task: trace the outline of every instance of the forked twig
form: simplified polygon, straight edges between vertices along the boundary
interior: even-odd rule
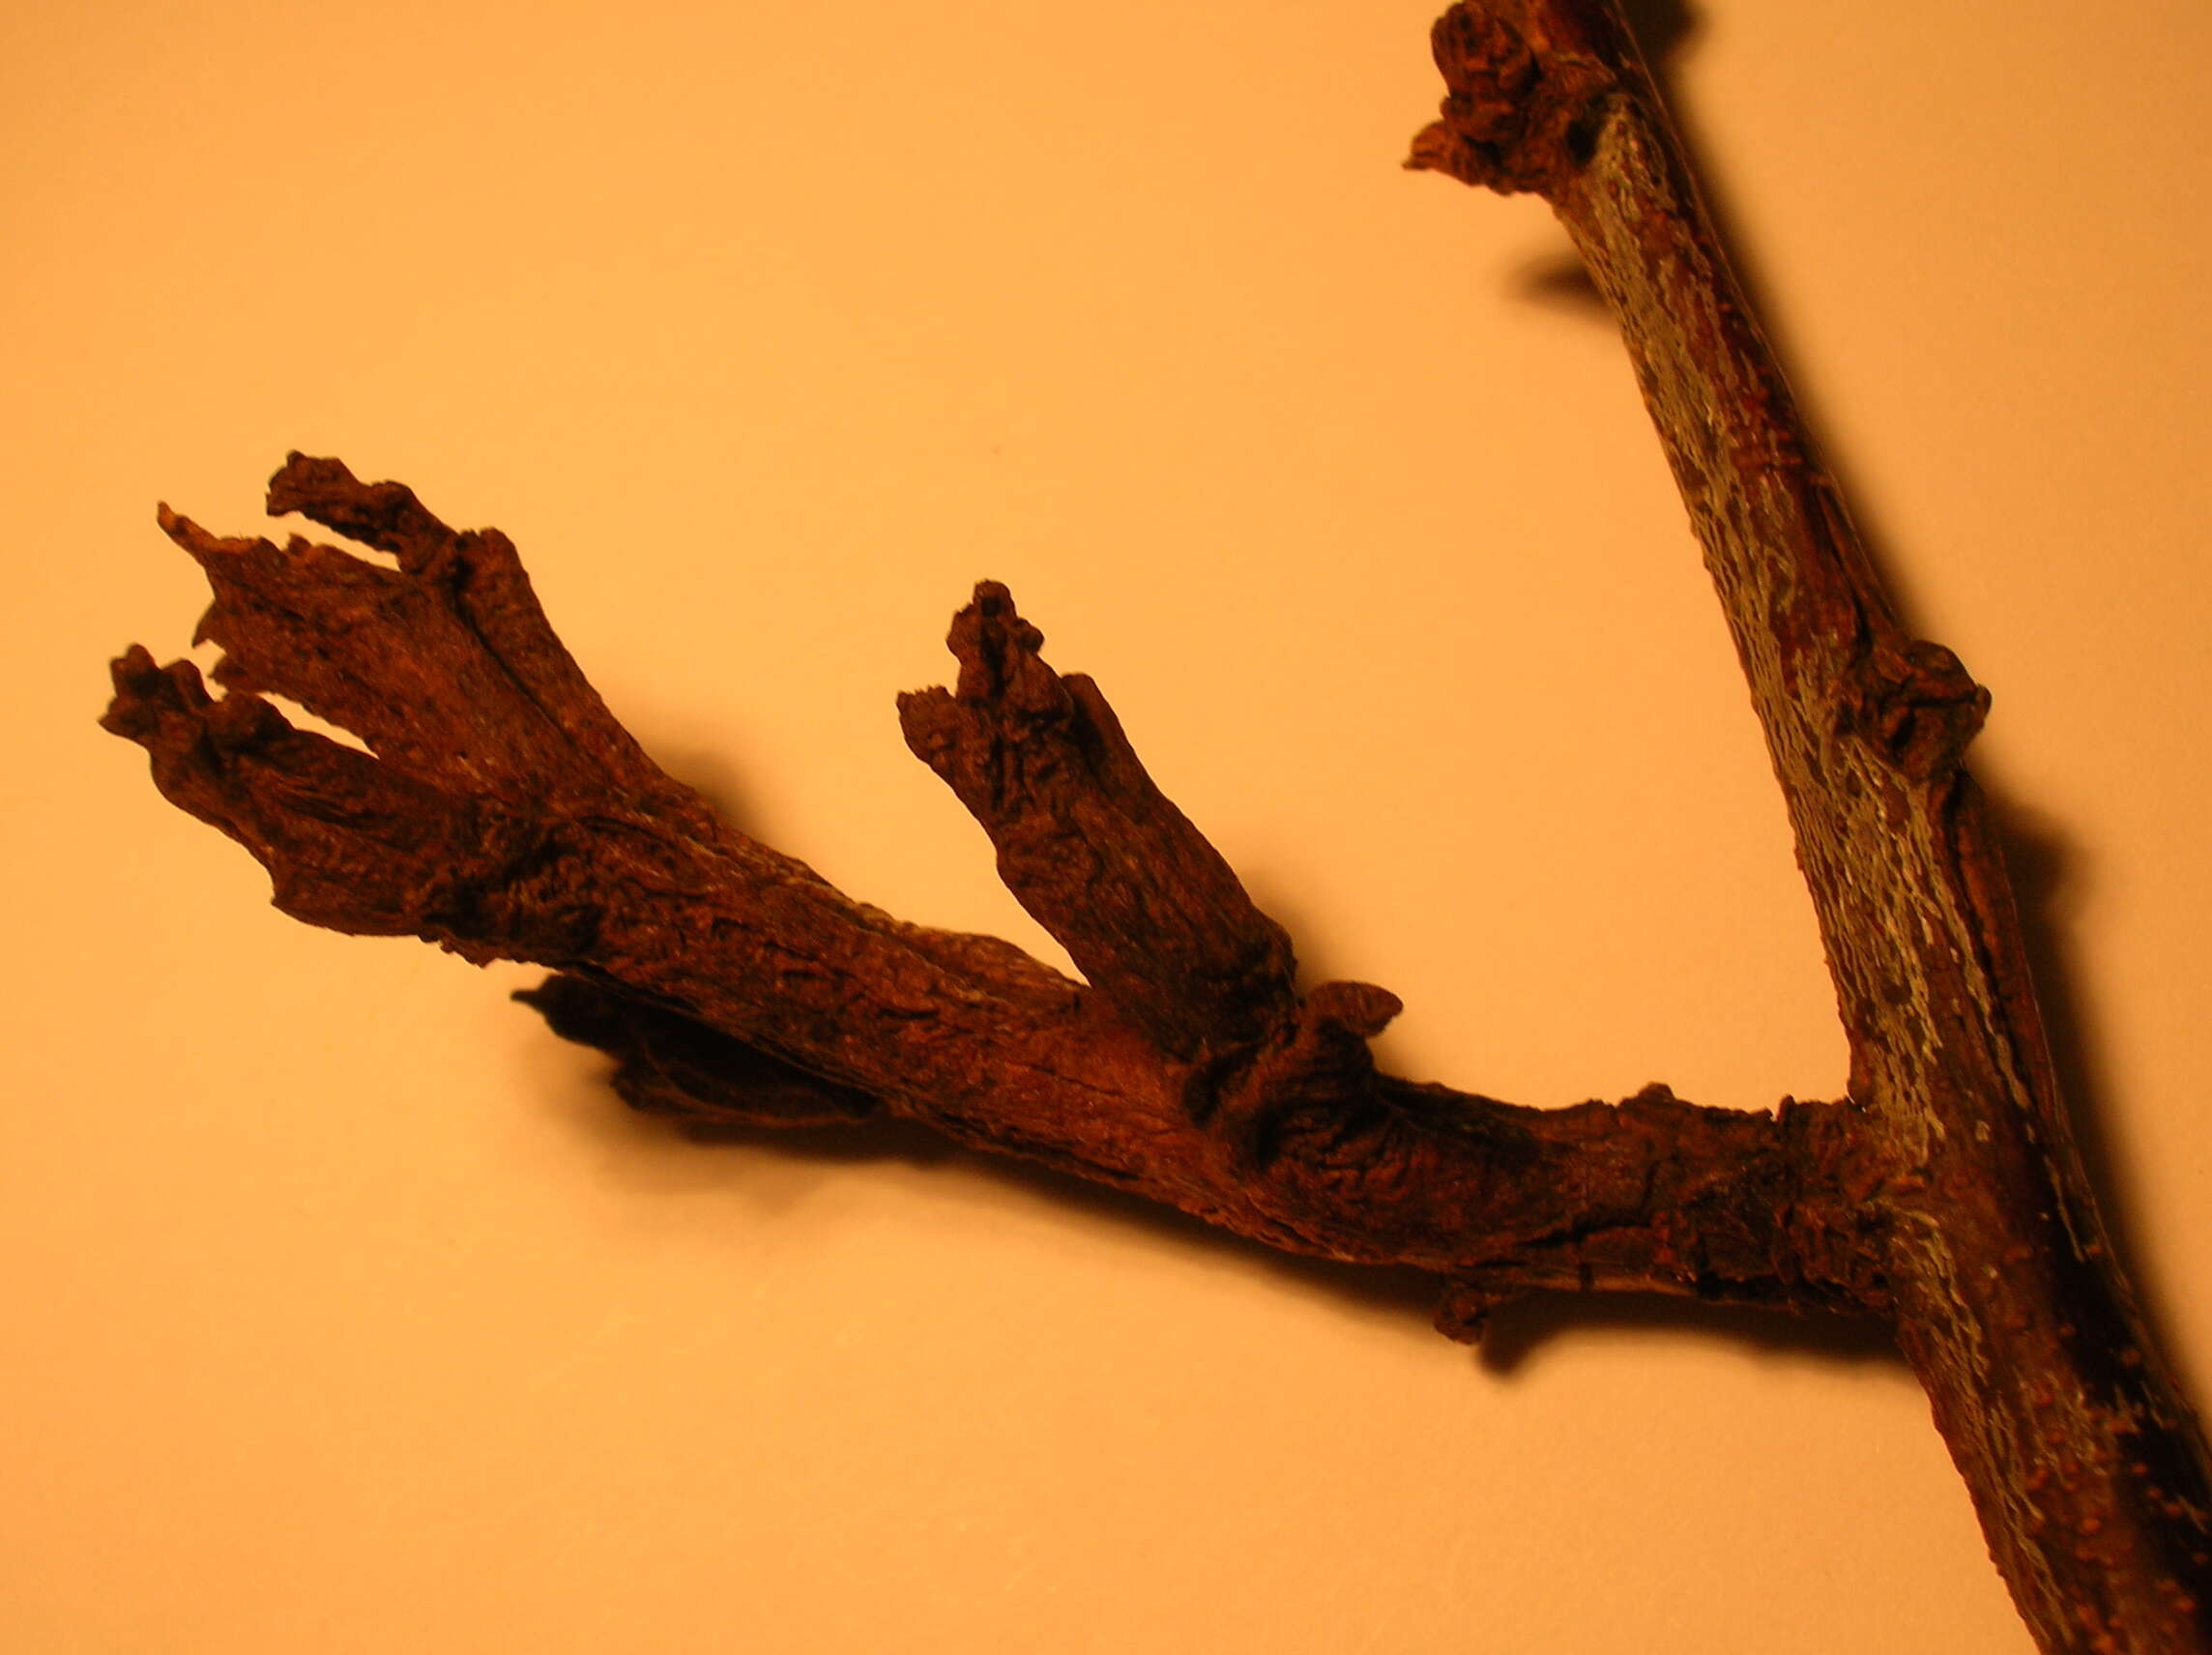
[[[271,513],[298,512],[396,563],[308,542],[219,538],[163,508],[162,526],[209,576],[218,698],[190,664],[125,654],[105,726],[146,746],[161,792],[256,855],[287,913],[343,932],[420,935],[474,959],[537,960],[557,973],[527,997],[560,1032],[609,1052],[629,1102],[701,1122],[822,1123],[890,1114],[1159,1201],[1280,1248],[1356,1263],[1415,1264],[1441,1277],[1440,1325],[1473,1337],[1491,1306],[1532,1289],[1656,1292],[1887,1318],[1926,1387],[2017,1602],[2048,1650],[2183,1651],[2212,1646],[2212,1512],[2201,1435],[2152,1350],[2105,1241],[2056,1096],[2004,878],[1962,758],[1988,702],[1950,653],[1902,633],[1717,248],[1663,112],[1611,0],[1490,0],[1447,13],[1434,42],[1451,95],[1410,164],[1551,199],[1617,315],[1721,594],[1787,798],[1852,1047],[1849,1099],[1748,1113],[1696,1107],[1656,1087],[1621,1102],[1541,1112],[1379,1073],[1367,1046],[1399,1008],[1384,988],[1343,981],[1297,993],[1290,940],[1149,776],[1096,684],[1054,670],[1004,588],[985,582],[952,624],[956,684],[901,698],[905,737],[989,833],[1004,883],[1084,972],[1074,982],[999,940],[917,928],[842,895],[803,865],[738,832],[646,758],[558,643],[505,536],[448,529],[398,483],[362,484],[338,461],[292,456],[270,484]],[[363,739],[367,751],[294,727],[268,697],[286,697]]]

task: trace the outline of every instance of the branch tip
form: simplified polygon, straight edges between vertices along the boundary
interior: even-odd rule
[[[1440,16],[1431,32],[1432,54],[1447,88],[1439,119],[1416,134],[1405,164],[1410,170],[1433,170],[1501,193],[1531,192],[1551,196],[1562,189],[1587,164],[1602,110],[1618,90],[1618,80],[1577,25],[1555,6],[1530,3],[1471,4],[1462,0]]]
[[[1093,986],[1165,1053],[1183,1060],[1258,1043],[1292,1016],[1294,961],[1286,935],[1255,908],[1226,862],[1151,781],[1102,692],[1085,675],[1061,675],[1041,658],[1042,631],[1021,616],[1005,585],[985,579],[952,620],[946,645],[960,664],[956,685],[901,696],[898,710],[908,744],[950,788],[989,834],[1006,888],[1067,950]]]

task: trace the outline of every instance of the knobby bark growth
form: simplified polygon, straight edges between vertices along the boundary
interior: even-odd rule
[[[147,747],[162,794],[245,845],[271,872],[277,907],[340,932],[419,935],[474,960],[535,960],[556,973],[526,997],[560,1033],[608,1052],[629,1103],[697,1123],[816,1124],[892,1115],[1159,1201],[1285,1250],[1436,1272],[1443,1330],[1475,1338],[1490,1308],[1530,1290],[1657,1292],[1888,1319],[1925,1385],[2016,1601],[2047,1650],[2212,1650],[2212,1495],[2201,1436],[2152,1348],[2102,1233],[2054,1088],[2003,873],[1962,757],[1988,702],[1950,653],[1902,632],[1723,261],[1657,98],[1610,0],[1484,0],[1447,13],[1433,42],[1450,95],[1408,164],[1551,200],[1617,316],[1722,595],[1789,805],[1853,1052],[1848,1099],[1747,1113],[1697,1107],[1656,1086],[1618,1103],[1539,1111],[1380,1073],[1366,1044],[1400,1008],[1384,988],[1339,981],[1297,993],[1291,942],[1149,776],[1096,684],[1054,670],[1004,587],[984,582],[952,624],[955,684],[900,698],[905,738],[989,834],[1003,881],[1081,968],[1075,982],[999,940],[915,927],[842,895],[805,866],[738,832],[653,763],[609,712],[552,631],[505,536],[447,528],[400,483],[361,483],[339,461],[293,455],[270,483],[270,513],[297,513],[393,561],[308,542],[219,537],[162,508],[161,526],[209,577],[217,697],[189,662],[123,655],[105,727]],[[285,697],[362,739],[365,751],[293,726],[268,697]]]

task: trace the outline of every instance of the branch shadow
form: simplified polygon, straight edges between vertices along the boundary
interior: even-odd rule
[[[740,1188],[761,1155],[793,1169],[831,1176],[852,1169],[886,1163],[931,1174],[958,1173],[973,1188],[1083,1217],[1100,1229],[1123,1231],[1158,1242],[1162,1251],[1232,1263],[1253,1277],[1341,1314],[1417,1338],[1431,1334],[1443,1279],[1418,1267],[1368,1265],[1284,1253],[1177,1210],[1043,1165],[974,1150],[915,1120],[882,1118],[853,1124],[787,1127],[681,1121],[632,1110],[616,1095],[602,1071],[572,1095],[566,1123],[596,1144],[605,1165],[658,1192],[677,1164],[685,1189]],[[1847,1317],[1809,1317],[1788,1311],[1651,1294],[1544,1294],[1506,1305],[1493,1317],[1478,1351],[1479,1366],[1496,1379],[1510,1379],[1526,1371],[1537,1350],[1572,1333],[1683,1334],[1723,1341],[1763,1355],[1806,1358],[1849,1366],[1900,1361],[1883,1327]]]
[[[1441,1287],[1438,1277],[1413,1267],[1362,1265],[1283,1253],[1179,1211],[1041,1164],[979,1152],[914,1120],[884,1117],[850,1124],[779,1126],[683,1121],[633,1110],[617,1095],[602,1074],[583,1089],[589,1106],[565,1109],[566,1124],[594,1143],[606,1165],[658,1190],[679,1151],[684,1187],[726,1186],[735,1191],[763,1155],[790,1168],[829,1176],[870,1166],[888,1164],[933,1175],[957,1174],[973,1189],[1087,1218],[1100,1228],[1130,1233],[1160,1241],[1164,1249],[1229,1261],[1337,1310],[1397,1323],[1412,1332],[1429,1324]]]
[[[1986,815],[2013,890],[2023,944],[2062,1107],[2119,1276],[2132,1292],[2154,1349],[2178,1365],[2181,1347],[2168,1336],[2170,1297],[2164,1280],[2140,1245],[2138,1207],[2114,1145],[2108,1041],[2081,990],[2075,922],[2090,876],[2091,858],[2053,816],[2020,801],[2000,782],[1977,772]],[[2182,1374],[2186,1393],[2198,1394],[2196,1374]]]
[[[1807,1316],[1781,1310],[1651,1294],[1545,1294],[1516,1300],[1494,1314],[1479,1350],[1480,1366],[1498,1378],[1517,1377],[1528,1369],[1538,1352],[1571,1335],[1692,1335],[1727,1343],[1762,1356],[1809,1358],[1841,1367],[1879,1366],[1903,1370],[1905,1362],[1885,1323],[1846,1315]]]
[[[673,739],[664,740],[648,734],[638,738],[653,762],[674,779],[693,789],[723,823],[750,838],[763,836],[757,809],[739,769],[719,753]]]

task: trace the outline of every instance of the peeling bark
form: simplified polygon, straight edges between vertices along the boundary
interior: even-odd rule
[[[135,647],[118,661],[106,728],[146,747],[161,793],[253,853],[287,914],[343,932],[421,936],[474,960],[535,960],[555,973],[524,996],[562,1035],[606,1051],[630,1104],[697,1123],[820,1125],[890,1115],[1129,1191],[1295,1253],[1434,1271],[1444,1331],[1474,1338],[1493,1306],[1531,1290],[1657,1292],[1888,1319],[1925,1384],[2017,1603],[2051,1651],[2212,1649],[2212,1501],[2199,1432],[2154,1352],[2099,1225],[2052,1081],[2005,882],[1962,757],[1988,702],[1952,654],[1901,630],[1720,254],[1661,109],[1610,0],[1492,0],[1453,8],[1434,37],[1450,96],[1409,164],[1552,201],[1616,313],[1726,608],[1789,805],[1853,1051],[1849,1099],[1750,1113],[1696,1107],[1656,1085],[1623,1101],[1538,1111],[1379,1073],[1367,1044],[1400,1009],[1386,988],[1336,981],[1298,993],[1291,940],[1150,778],[1096,684],[1054,670],[1004,587],[985,582],[952,623],[956,682],[900,699],[905,740],[985,828],[1004,883],[1083,971],[1073,981],[999,940],[915,927],[843,895],[804,865],[738,832],[644,755],[559,643],[504,535],[447,528],[400,483],[360,483],[340,462],[293,455],[270,483],[271,514],[297,512],[392,561],[307,541],[219,537],[162,508],[161,527],[205,570],[215,596],[198,634],[222,650],[213,679]],[[287,698],[361,739],[359,748],[291,725],[270,697]]]

